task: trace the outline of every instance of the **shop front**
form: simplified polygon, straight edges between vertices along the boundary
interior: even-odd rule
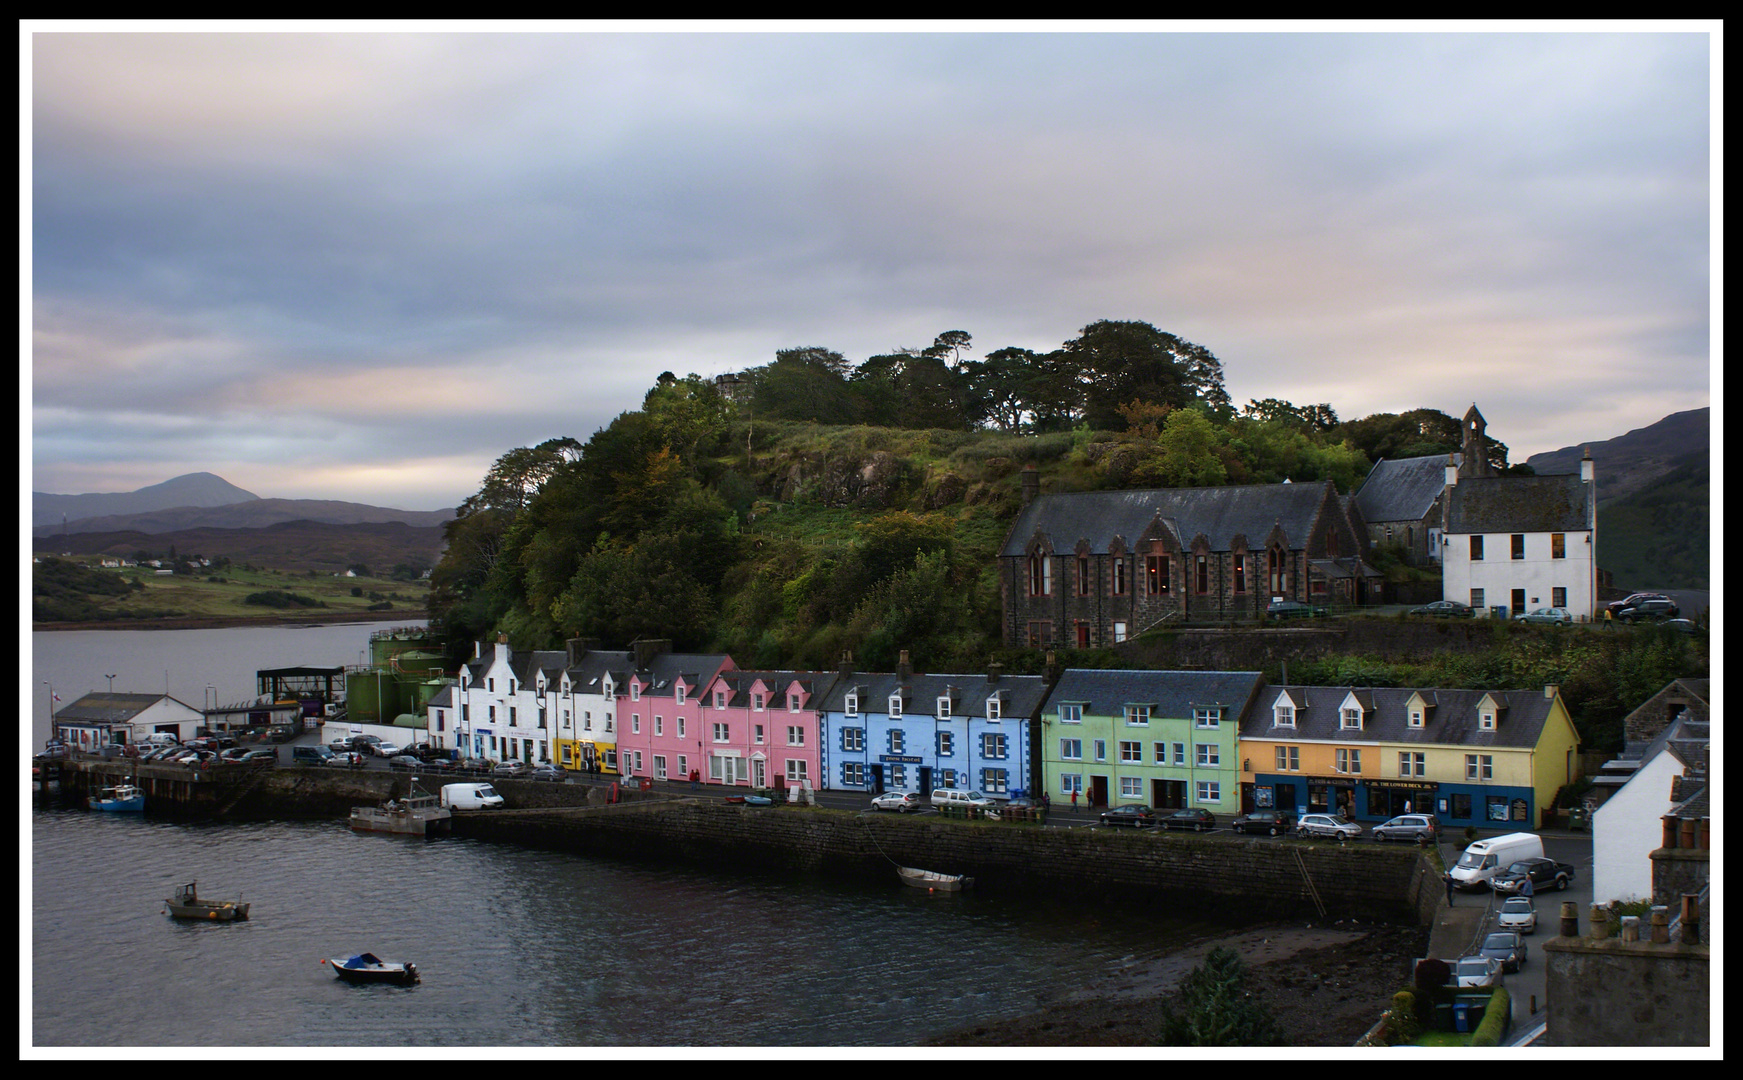
[[[1440,784],[1435,782],[1394,780],[1373,780],[1365,783],[1365,816],[1382,820],[1408,813],[1433,813]]]
[[[1533,790],[1527,787],[1511,787],[1441,784],[1435,796],[1434,812],[1445,826],[1473,826],[1480,829],[1532,829],[1537,827]]]

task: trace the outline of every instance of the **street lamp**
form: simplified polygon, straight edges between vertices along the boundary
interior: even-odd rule
[[[104,676],[108,681],[108,691],[111,695],[113,692],[113,680],[116,676],[113,674],[108,674]]]

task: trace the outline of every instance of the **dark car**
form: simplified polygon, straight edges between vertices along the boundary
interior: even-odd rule
[[[249,750],[236,760],[240,764],[247,766],[262,767],[276,765],[278,760],[276,752],[269,750]]]
[[[1210,812],[1200,808],[1187,808],[1173,811],[1160,819],[1160,824],[1166,829],[1191,829],[1197,831],[1207,831],[1215,828],[1215,816]]]
[[[1490,884],[1495,894],[1517,893],[1526,879],[1531,881],[1534,892],[1541,889],[1552,888],[1558,891],[1565,890],[1573,880],[1575,869],[1572,864],[1561,863],[1549,858],[1533,858],[1514,862],[1492,878]]]
[[[1487,935],[1478,951],[1478,955],[1500,961],[1504,972],[1517,972],[1526,962],[1528,949],[1525,941],[1519,933],[1511,931],[1497,931]]]
[[[555,763],[542,763],[533,767],[530,774],[530,780],[563,783],[568,780],[568,771]]]
[[[1670,602],[1670,598],[1663,593],[1643,592],[1636,592],[1621,600],[1609,602],[1606,607],[1613,616],[1617,615],[1625,609],[1633,607],[1644,601],[1651,600]]]
[[[1468,618],[1474,616],[1474,609],[1467,605],[1456,601],[1442,600],[1409,609],[1408,615],[1447,618]]]
[[[1274,836],[1292,830],[1295,824],[1294,815],[1286,812],[1267,810],[1258,810],[1235,817],[1230,824],[1235,833],[1263,833]]]
[[[1267,608],[1267,615],[1274,619],[1327,617],[1329,609],[1296,601],[1281,600],[1271,602]]]
[[[1665,597],[1645,598],[1615,613],[1616,620],[1626,623],[1675,618],[1681,613],[1675,602]]]
[[[1659,625],[1678,632],[1690,635],[1696,634],[1698,626],[1691,620],[1684,618],[1672,618],[1663,620]]]
[[[1106,825],[1127,825],[1135,827],[1149,826],[1155,822],[1155,813],[1148,805],[1134,804],[1127,804],[1112,807],[1099,815],[1099,820]]]
[[[399,754],[391,757],[387,763],[389,769],[396,771],[410,771],[422,768],[424,764],[419,758],[408,754]]]

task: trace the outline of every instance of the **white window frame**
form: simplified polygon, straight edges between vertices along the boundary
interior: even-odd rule
[[[1125,708],[1125,721],[1128,726],[1148,726],[1150,717],[1150,706],[1146,704],[1128,704]]]
[[[1060,723],[1078,724],[1082,723],[1082,703],[1061,703],[1058,707],[1057,717]]]
[[[725,743],[730,741],[729,729],[730,725],[726,723],[714,723],[712,726],[712,741],[716,743]]]
[[[858,727],[844,727],[842,730],[843,746],[843,752],[863,752],[865,729]]]
[[[804,732],[804,727],[797,725],[791,725],[787,727],[787,741],[786,745],[790,746],[801,747],[805,745]]]
[[[1129,777],[1121,776],[1120,781],[1120,798],[1125,799],[1143,798],[1143,777]]]
[[[1274,707],[1274,726],[1295,728],[1295,708],[1291,705],[1280,704]]]
[[[788,781],[802,784],[806,782],[808,777],[806,758],[787,758],[786,763],[786,777]]]
[[[937,734],[937,746],[936,751],[939,756],[954,756],[954,743],[953,732],[940,730]]]
[[[902,715],[902,700],[900,694],[892,694],[889,698],[887,715],[893,718],[900,718]]]
[[[942,695],[937,698],[936,708],[937,710],[936,715],[940,718],[949,718],[951,715],[951,700],[948,696]]]
[[[1121,763],[1143,763],[1143,746],[1140,741],[1120,740],[1118,744]]]
[[[849,692],[844,699],[844,714],[848,717],[858,717],[858,697],[857,692]]]
[[[1348,707],[1340,710],[1340,730],[1362,730],[1362,710],[1358,707]]]
[[[1195,744],[1196,762],[1198,767],[1213,768],[1220,768],[1220,745],[1214,744]]]
[[[1083,760],[1082,740],[1078,738],[1060,738],[1060,759],[1068,761],[1078,761]]]
[[[1197,802],[1202,805],[1208,803],[1215,804],[1220,803],[1220,781],[1198,780],[1197,785]]]
[[[1223,712],[1222,707],[1200,707],[1194,709],[1194,719],[1195,727],[1202,729],[1208,729],[1219,728]]]

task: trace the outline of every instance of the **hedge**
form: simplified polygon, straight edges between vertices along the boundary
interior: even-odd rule
[[[1472,1047],[1496,1047],[1505,1034],[1511,1011],[1510,994],[1504,987],[1497,987],[1493,991],[1483,1017],[1472,1037],[1471,1042]]]

